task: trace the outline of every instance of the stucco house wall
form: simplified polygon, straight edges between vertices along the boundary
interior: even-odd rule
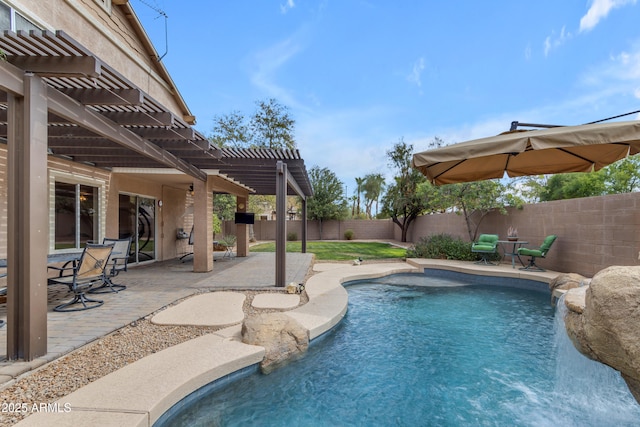
[[[40,27],[51,31],[62,30],[112,67],[122,73],[137,86],[182,118],[183,113],[166,79],[170,77],[158,69],[159,64],[149,53],[143,39],[148,38],[144,32],[133,26],[125,13],[125,9],[113,4],[106,10],[103,6],[104,0],[28,0],[26,1],[5,1]]]

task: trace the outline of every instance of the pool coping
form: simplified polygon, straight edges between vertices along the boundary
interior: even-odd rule
[[[60,399],[44,411],[37,411],[19,422],[17,426],[59,426],[96,425],[107,427],[150,427],[167,411],[187,396],[213,381],[222,380],[263,360],[265,351],[263,347],[246,345],[241,342],[241,323],[166,349],[141,359],[93,382]],[[492,269],[455,262],[444,262],[440,260],[409,259],[406,263],[398,262],[355,265],[325,263],[317,264],[319,272],[308,279],[305,286],[309,300],[307,304],[284,313],[296,320],[308,330],[310,341],[318,338],[338,324],[347,312],[348,294],[342,284],[349,281],[377,278],[400,273],[419,273],[431,268],[472,274],[533,280],[546,283],[560,273],[535,274],[518,270]]]

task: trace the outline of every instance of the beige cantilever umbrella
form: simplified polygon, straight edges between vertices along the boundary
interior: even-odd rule
[[[502,178],[506,172],[509,177],[544,174],[575,172],[587,172],[600,169],[605,166],[623,158],[640,152],[640,121],[626,121],[550,128],[539,130],[510,132],[492,137],[478,139],[443,147],[414,154],[412,163],[435,185]]]

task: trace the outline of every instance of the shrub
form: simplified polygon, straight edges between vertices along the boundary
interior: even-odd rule
[[[288,232],[287,235],[287,240],[290,241],[297,241],[297,233],[295,232]]]
[[[471,252],[471,243],[463,241],[462,239],[446,234],[437,234],[420,238],[418,242],[407,250],[407,258],[421,258],[444,259],[471,261],[476,260],[476,254]]]
[[[347,229],[344,233],[344,238],[347,240],[353,240],[354,238],[354,231],[350,229]]]

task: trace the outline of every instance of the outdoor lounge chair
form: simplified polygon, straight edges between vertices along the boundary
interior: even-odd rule
[[[539,249],[535,249],[521,248],[518,249],[518,255],[530,256],[529,264],[526,266],[519,269],[521,270],[527,270],[546,271],[535,264],[535,258],[545,258],[547,253],[557,237],[556,235],[548,235],[544,240],[542,244]]]
[[[68,286],[70,290],[75,294],[73,299],[66,303],[61,304],[55,307],[54,311],[64,312],[75,311],[79,311],[98,307],[102,305],[104,301],[91,299],[86,296],[86,292],[96,285],[103,285],[106,280],[106,274],[105,272],[113,247],[112,245],[104,245],[87,243],[79,261],[70,267],[48,267],[60,271],[60,276],[47,279],[49,284],[63,284]],[[82,306],[74,306],[79,303]]]
[[[111,279],[116,276],[122,271],[127,271],[131,244],[131,237],[122,239],[106,238],[103,239],[103,245],[112,245],[113,249],[109,258],[105,272],[105,283],[101,286],[94,288],[89,291],[91,293],[103,293],[112,292],[116,293],[125,289],[126,289],[126,285],[118,284],[114,284]]]
[[[478,241],[472,244],[471,251],[477,253],[481,254],[481,259],[475,263],[477,264],[493,265],[488,258],[491,254],[497,253],[497,248],[499,236],[494,234],[481,234],[478,239]]]

